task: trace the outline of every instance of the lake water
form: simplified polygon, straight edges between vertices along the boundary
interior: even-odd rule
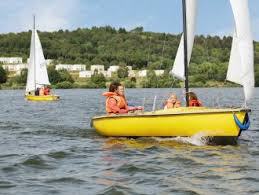
[[[252,110],[250,117],[251,121],[251,128],[242,134],[237,145],[217,146],[209,146],[197,137],[189,138],[140,138],[136,139],[116,138],[108,138],[100,136],[90,127],[91,117],[103,113],[104,107],[104,98],[100,94],[106,90],[75,89],[71,90],[56,90],[57,94],[61,95],[61,100],[57,102],[28,102],[23,99],[24,91],[18,90],[0,90],[0,194],[133,194],[255,194],[259,194],[259,91],[257,87],[255,97],[249,105]],[[235,88],[231,89],[194,89],[206,106],[236,106],[241,105],[243,96],[242,89]],[[176,92],[181,97],[182,90],[178,89],[127,89],[127,96],[131,105],[144,105],[146,110],[152,110],[154,96],[157,95],[156,108],[161,108],[163,101],[171,91]]]

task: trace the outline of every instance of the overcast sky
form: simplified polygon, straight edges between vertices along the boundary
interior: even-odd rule
[[[115,27],[124,27],[129,30],[137,26],[143,26],[146,31],[177,33],[181,32],[181,0],[7,0],[9,1],[0,0],[0,6],[1,10],[0,33],[28,31],[32,25],[32,15],[36,13],[37,27],[43,31],[51,31],[61,29],[75,29],[79,27],[88,27],[109,25]],[[197,34],[223,35],[231,35],[234,29],[234,21],[232,11],[230,5],[229,0],[199,0],[198,11],[198,15]],[[250,13],[252,22],[253,32],[255,40],[259,41],[259,0],[249,0]]]

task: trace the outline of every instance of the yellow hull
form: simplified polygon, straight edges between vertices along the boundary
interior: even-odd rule
[[[128,136],[126,137],[151,136],[167,137],[176,136],[192,136],[197,134],[201,134],[201,136],[238,137],[240,130],[234,120],[233,114],[235,113],[239,120],[243,122],[245,115],[250,110],[234,109],[218,109],[190,107],[189,108],[183,107],[169,110],[161,110],[153,112],[147,112],[139,114],[114,115],[95,117],[92,120],[92,125],[99,134],[106,136]]]
[[[25,98],[30,101],[55,101],[60,100],[60,97],[56,95],[49,95],[41,96],[29,95],[25,95]]]

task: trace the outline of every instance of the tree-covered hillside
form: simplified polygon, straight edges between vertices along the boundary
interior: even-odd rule
[[[39,32],[44,52],[46,58],[57,60],[60,63],[81,63],[89,66],[92,64],[103,64],[107,67],[116,64],[123,64],[132,65],[134,69],[171,69],[180,40],[180,35],[175,35],[162,33],[144,32],[142,27],[138,27],[131,31],[126,31],[123,27],[117,30],[109,26],[104,27],[94,27],[90,29],[79,29],[72,31],[67,31],[60,30],[56,32]],[[205,82],[208,80],[220,81],[221,82],[225,80],[232,39],[231,37],[225,37],[221,38],[217,36],[212,37],[196,36],[191,62],[190,75],[192,75],[190,79],[194,82]],[[0,35],[0,56],[22,56],[25,60],[29,55],[30,39],[31,32],[16,33],[4,34]],[[259,43],[255,43],[255,55],[256,77],[257,86],[259,83]]]

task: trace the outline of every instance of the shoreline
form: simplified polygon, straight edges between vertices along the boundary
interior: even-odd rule
[[[203,87],[189,87],[192,89],[209,89],[226,88],[243,88],[240,86],[241,87],[237,86],[213,86],[209,87],[205,86]],[[133,88],[126,88],[129,89],[181,89],[181,87],[164,87],[154,88],[152,87],[148,88],[140,87],[137,87]],[[67,90],[76,89],[93,89],[91,90],[97,89],[95,90],[102,89],[107,89],[107,87],[105,88],[85,88],[76,87],[72,88],[51,88],[55,90],[58,89],[58,90],[60,89],[64,90],[69,89]],[[6,88],[0,88],[0,91],[9,90],[25,90],[25,86],[24,88],[8,88],[4,87]],[[259,88],[259,87],[255,87],[255,88]]]

